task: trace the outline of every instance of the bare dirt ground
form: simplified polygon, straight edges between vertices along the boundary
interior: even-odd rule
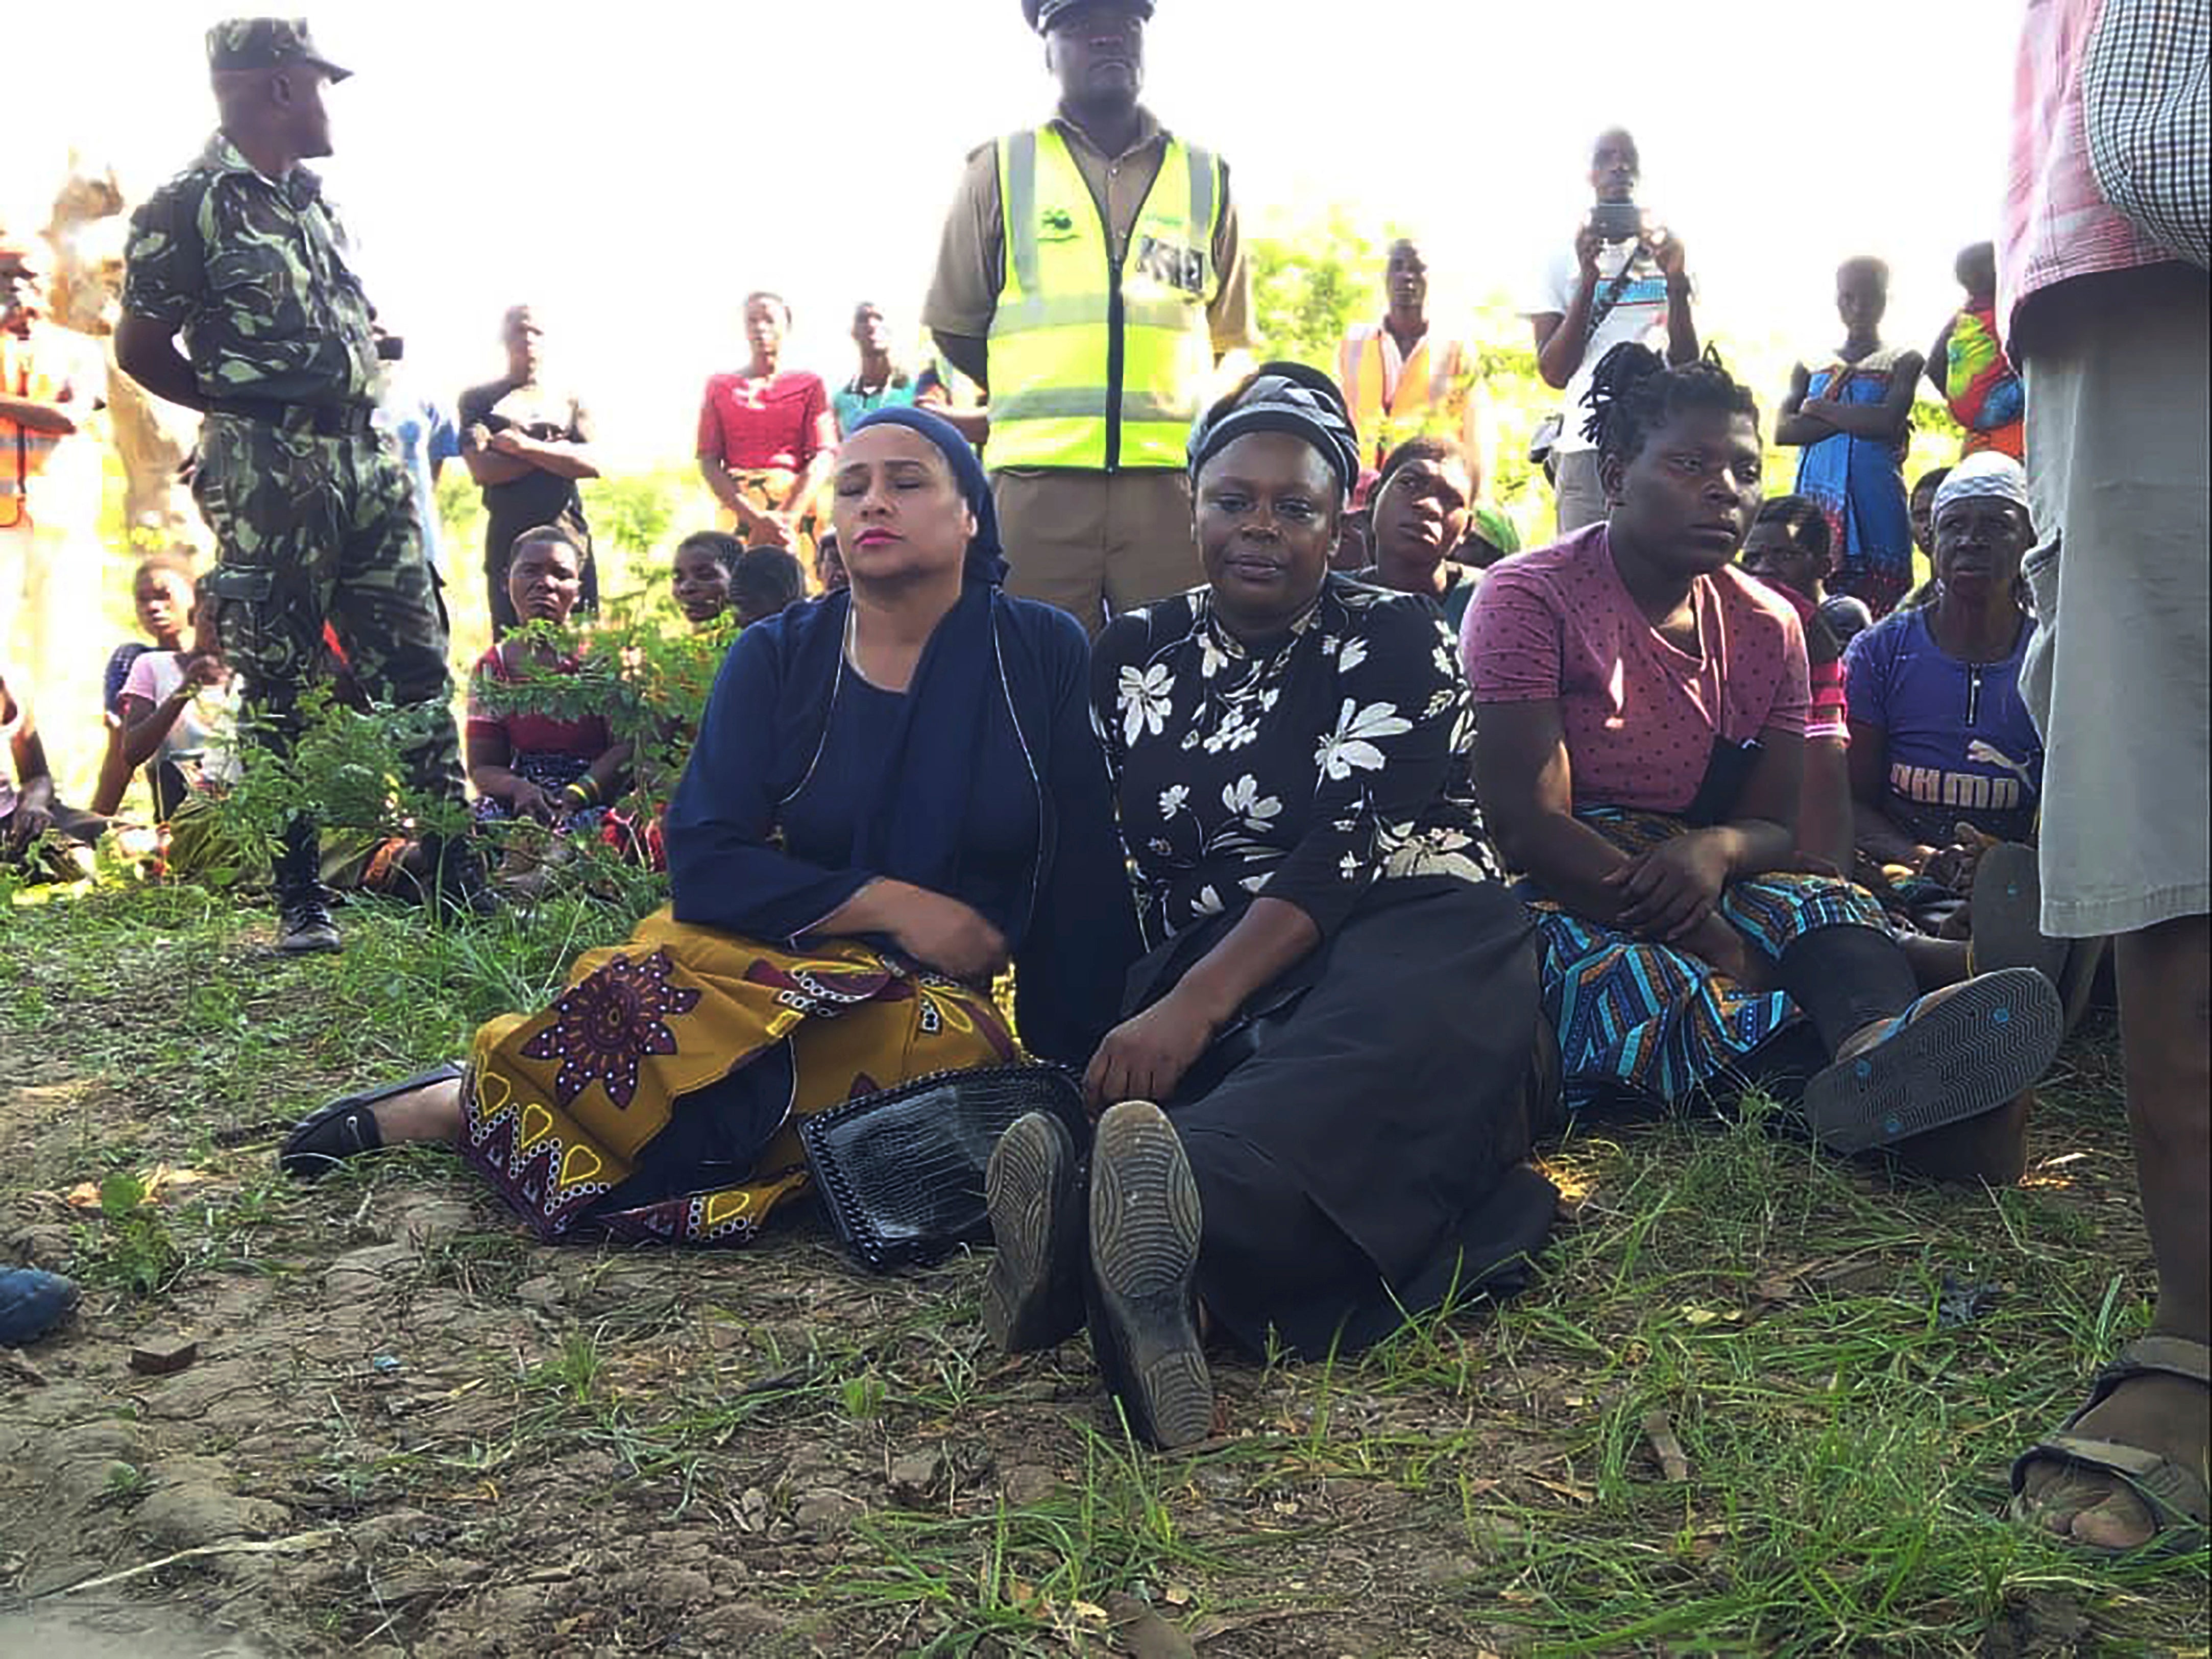
[[[855,1523],[892,1510],[974,1522],[1025,1506],[1081,1550],[1085,1505],[1106,1504],[1093,1545],[1146,1531],[1145,1477],[1115,1446],[1078,1343],[1053,1363],[1012,1364],[983,1350],[969,1318],[980,1266],[967,1261],[900,1280],[861,1279],[811,1230],[792,1231],[738,1256],[614,1254],[532,1245],[457,1168],[421,1157],[319,1193],[311,1211],[282,1194],[291,1218],[254,1228],[234,1261],[149,1300],[94,1291],[64,1334],[12,1361],[0,1389],[0,1575],[31,1611],[0,1618],[0,1652],[111,1640],[118,1652],[187,1656],[326,1651],[504,1655],[598,1651],[779,1655],[909,1651],[934,1635],[935,1565],[886,1566],[884,1539]],[[1463,1567],[1443,1516],[1387,1486],[1358,1480],[1279,1486],[1262,1471],[1218,1471],[1180,1494],[1170,1532],[1259,1500],[1239,1579],[1297,1574],[1300,1544],[1323,1515],[1363,1579],[1441,1583]],[[1323,1647],[1285,1646],[1265,1613],[1212,1620],[1209,1655],[1366,1650],[1413,1638],[1423,1652],[1473,1652],[1490,1643],[1472,1622],[1394,1615],[1387,1597],[1331,1618]],[[121,1103],[94,1085],[12,1054],[0,1135],[58,1159]],[[1012,1572],[985,1593],[1078,1644],[1106,1646],[1113,1614],[1093,1606],[1053,1607]],[[52,1196],[19,1207],[17,1253],[66,1266],[85,1220]],[[1282,1377],[1225,1376],[1233,1415],[1268,1419]],[[169,1376],[133,1370],[135,1347],[183,1337],[197,1343],[193,1363]],[[1126,1583],[1170,1607],[1192,1594],[1138,1564]],[[85,1581],[195,1549],[207,1553],[112,1586]],[[1185,1547],[1168,1536],[1150,1551],[1167,1567]],[[809,1603],[847,1577],[826,1613]],[[210,1201],[188,1186],[178,1208]]]

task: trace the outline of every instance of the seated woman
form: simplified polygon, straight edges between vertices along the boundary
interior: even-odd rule
[[[744,549],[738,538],[723,532],[696,532],[684,538],[674,550],[670,571],[672,597],[685,618],[695,628],[703,629],[724,618],[731,606],[731,576]]]
[[[988,1192],[998,1249],[982,1304],[989,1334],[1010,1352],[1054,1344],[1082,1322],[1088,1279],[1097,1360],[1135,1431],[1157,1445],[1181,1445],[1209,1433],[1213,1404],[1200,1334],[1220,1330],[1251,1352],[1354,1351],[1523,1259],[1547,1235],[1556,1191],[1527,1165],[1537,987],[1527,919],[1498,875],[1468,783],[1468,700],[1447,637],[1428,603],[1366,587],[1327,568],[1357,465],[1353,428],[1331,382],[1297,366],[1268,365],[1206,416],[1191,437],[1196,529],[1209,586],[1115,618],[1098,641],[1091,677],[1151,952],[1130,975],[1127,1014],[1091,1060],[1085,1084],[1099,1120],[1085,1198],[1077,1192],[1076,1151],[1056,1121],[1035,1115],[1011,1128],[993,1157]]]
[[[0,769],[0,865],[23,868],[37,878],[71,879],[85,872],[89,855],[42,844],[51,830],[82,848],[97,841],[106,827],[105,819],[58,802],[43,743],[36,725],[28,678],[0,664],[0,739],[6,742],[14,776]]]
[[[2033,843],[2040,799],[2045,746],[2019,691],[2020,670],[2035,629],[2018,575],[2033,539],[2026,474],[2017,460],[1985,448],[1949,470],[1933,505],[1935,584],[1929,603],[1900,610],[1853,641],[1848,654],[1851,787],[1856,804],[1856,846],[1872,881],[1891,891],[1923,932],[1981,934],[1978,960],[2021,960],[2060,977],[2069,956],[2063,943],[2043,944],[2034,925],[2039,902]],[[1976,878],[1984,863],[2000,877],[1986,889]]]
[[[1802,1074],[1802,1110],[1815,1139],[1839,1152],[1889,1149],[1936,1173],[2008,1182],[2023,1168],[2027,1091],[2057,1052],[2060,1012],[2051,988],[2034,972],[2013,969],[1917,997],[1915,975],[1870,896],[1839,879],[1793,872],[1808,691],[1802,634],[1794,610],[1730,566],[1760,500],[1760,440],[1754,400],[1713,358],[1671,369],[1639,345],[1607,352],[1592,381],[1589,425],[1611,507],[1608,520],[1493,568],[1468,615],[1463,644],[1478,711],[1475,781],[1509,864],[1527,877],[1543,946],[1546,1012],[1558,1032],[1571,1104],[1626,1092],[1671,1108],[1755,1081],[1786,1097]]]
[[[1400,592],[1425,595],[1438,603],[1455,636],[1480,578],[1479,570],[1453,559],[1468,533],[1478,483],[1460,447],[1448,439],[1418,435],[1398,445],[1384,460],[1371,500],[1372,563],[1357,573],[1358,580]]]
[[[577,1228],[696,1244],[741,1243],[810,1182],[792,1119],[927,1073],[1010,1061],[1017,1043],[989,986],[1013,964],[1021,1043],[1030,1053],[1080,1066],[1109,1024],[1136,935],[1086,692],[1087,647],[1080,626],[1056,610],[1005,596],[994,512],[981,465],[957,432],[925,410],[887,408],[857,422],[833,476],[852,588],[744,631],[726,656],[666,827],[672,899],[623,946],[586,954],[551,1008],[496,1018],[477,1033],[469,1065],[331,1103],[300,1124],[280,1153],[282,1168],[310,1179],[343,1158],[393,1140],[447,1140],[549,1241]]]
[[[1853,824],[1847,754],[1849,734],[1842,644],[1822,615],[1823,586],[1831,562],[1832,537],[1826,517],[1809,498],[1793,495],[1768,498],[1759,508],[1738,560],[1743,569],[1788,601],[1799,616],[1807,648],[1810,699],[1805,732],[1804,782],[1797,826],[1799,848],[1840,875],[1848,875],[1853,867]]]
[[[465,756],[479,821],[529,818],[564,831],[594,832],[623,786],[632,745],[616,741],[603,714],[562,718],[520,708],[489,688],[516,685],[531,678],[574,673],[580,664],[544,639],[509,636],[491,647],[476,665],[464,730]],[[507,577],[508,594],[520,623],[567,627],[582,592],[583,550],[566,527],[550,524],[526,531],[514,543]]]

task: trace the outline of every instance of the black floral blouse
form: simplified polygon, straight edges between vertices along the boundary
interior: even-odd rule
[[[1474,799],[1469,767],[1474,710],[1455,645],[1432,603],[1329,574],[1315,605],[1265,654],[1255,654],[1222,627],[1204,587],[1115,618],[1098,641],[1093,656],[1093,714],[1115,776],[1121,831],[1136,870],[1146,942],[1155,947],[1193,924],[1240,909],[1261,891],[1305,909],[1326,938],[1340,927],[1376,880],[1416,875],[1495,879],[1501,872]]]

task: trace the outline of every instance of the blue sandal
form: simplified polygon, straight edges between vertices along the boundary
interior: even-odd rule
[[[1865,1048],[1821,1070],[1808,1081],[1802,1103],[1813,1134],[1822,1145],[1845,1155],[1867,1152],[1975,1117],[2004,1105],[2039,1081],[2055,1058],[2063,1034],[2063,1010],[2053,985],[2034,969],[2015,967],[1989,973],[1919,998]]]

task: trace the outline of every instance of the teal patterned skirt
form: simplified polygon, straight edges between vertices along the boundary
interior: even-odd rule
[[[1544,1011],[1558,1035],[1569,1108],[1584,1108],[1626,1097],[1664,1108],[1680,1108],[1699,1098],[1738,1093],[1756,1074],[1752,1057],[1803,1018],[1786,994],[1749,990],[1688,953],[1580,917],[1532,889],[1523,889],[1539,930]],[[1835,878],[1778,872],[1730,883],[1723,891],[1721,912],[1763,955],[1774,961],[1797,938],[1834,925],[1885,928],[1882,908],[1864,890]],[[1595,807],[1577,813],[1579,819],[1632,857],[1691,830],[1686,820],[1656,812]]]

